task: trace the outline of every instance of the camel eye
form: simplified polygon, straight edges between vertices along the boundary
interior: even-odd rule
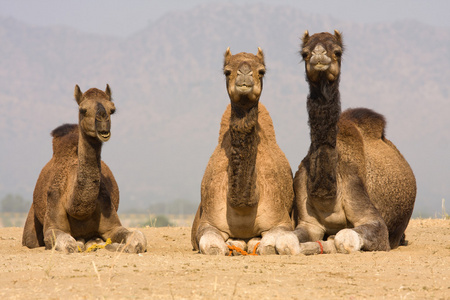
[[[88,110],[84,108],[80,108],[79,111],[80,114],[85,115],[87,111]]]
[[[111,115],[115,113],[116,109],[114,108],[110,110],[110,113]]]
[[[304,50],[302,52],[301,50],[301,55],[304,61],[305,59],[306,61],[307,56],[308,58],[309,52]]]
[[[224,70],[224,75],[227,76],[229,76],[231,73],[231,71],[227,69]]]
[[[334,54],[337,58],[340,58],[342,55],[342,51],[340,50],[336,50],[335,49]]]
[[[266,71],[264,70],[266,69],[260,69],[258,72],[260,76],[264,76]]]

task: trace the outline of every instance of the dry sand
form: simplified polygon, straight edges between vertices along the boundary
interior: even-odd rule
[[[405,233],[410,245],[387,252],[364,252],[347,255],[342,254],[303,256],[255,256],[209,257],[191,251],[189,227],[141,228],[149,241],[148,252],[140,255],[110,252],[102,249],[92,253],[64,254],[41,248],[31,250],[21,246],[22,228],[0,228],[0,298],[5,299],[208,299],[370,299],[450,299],[450,220],[434,219],[413,219]]]

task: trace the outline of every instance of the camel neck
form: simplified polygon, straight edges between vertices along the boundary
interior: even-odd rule
[[[329,84],[326,80],[318,84],[314,84],[310,83],[310,93],[307,100],[307,107],[309,120],[311,143],[307,158],[304,161],[308,174],[307,187],[309,196],[319,199],[335,199],[337,190],[336,179],[337,158],[336,143],[338,128],[337,126],[341,112],[339,88],[339,81]]]
[[[318,84],[309,83],[310,93],[307,100],[307,108],[309,120],[311,144],[312,150],[324,145],[335,148],[337,135],[337,124],[339,120],[341,109],[339,87],[339,82],[337,80],[331,84],[325,81]]]
[[[78,147],[78,160],[77,175],[71,199],[68,204],[67,210],[70,215],[78,219],[82,219],[90,216],[93,212],[95,210],[100,189],[101,169],[101,151],[102,143],[86,135],[80,131]]]
[[[229,129],[231,140],[231,150],[229,158],[229,165],[228,174],[229,178],[228,195],[228,202],[231,207],[236,208],[243,208],[254,207],[258,202],[256,186],[256,163],[257,149],[259,141],[257,130],[258,118],[258,107],[257,105],[246,112],[241,111],[236,111],[232,108],[231,112],[230,125]]]

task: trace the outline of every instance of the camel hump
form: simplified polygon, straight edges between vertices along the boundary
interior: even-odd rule
[[[370,109],[364,108],[355,108],[353,109],[348,109],[341,114],[341,120],[348,120],[353,122],[360,129],[363,136],[369,137],[375,139],[383,139],[385,135],[385,131],[386,121],[384,116]]]
[[[51,134],[53,138],[53,154],[55,157],[72,156],[77,154],[78,142],[78,137],[79,133],[77,124],[64,124],[52,130]]]
[[[54,129],[51,133],[52,137],[57,138],[59,138],[69,134],[75,131],[77,131],[78,127],[78,125],[76,124],[64,124]]]

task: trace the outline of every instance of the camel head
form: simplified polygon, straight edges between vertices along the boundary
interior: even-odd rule
[[[115,106],[111,99],[111,90],[108,84],[106,87],[106,91],[102,91],[96,88],[92,88],[83,93],[80,89],[76,84],[74,94],[75,98],[79,106],[79,129],[86,135],[102,142],[107,142],[110,138],[111,134],[110,130],[111,126],[110,115],[115,112]]]
[[[341,59],[344,49],[341,32],[335,30],[333,35],[326,32],[319,33],[309,36],[308,31],[305,31],[302,40],[302,48],[300,52],[305,62],[306,75],[309,82],[316,83],[322,80],[325,80],[329,82],[333,82],[339,79],[341,64]]]
[[[227,91],[233,106],[247,111],[258,103],[262,90],[265,71],[264,55],[261,49],[259,47],[256,55],[243,52],[238,54],[232,55],[229,47],[225,53],[223,70],[226,80]]]

